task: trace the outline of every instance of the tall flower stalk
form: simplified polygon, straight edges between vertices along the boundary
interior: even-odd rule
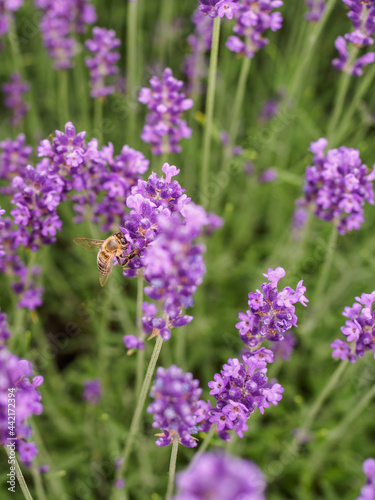
[[[201,178],[201,202],[203,199],[207,192],[208,183],[211,152],[211,145],[213,121],[213,116],[215,96],[217,68],[220,34],[220,18],[218,15],[214,20],[212,40],[207,92],[203,139],[202,169]]]

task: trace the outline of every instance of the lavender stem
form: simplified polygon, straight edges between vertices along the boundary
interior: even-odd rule
[[[218,16],[214,19],[209,70],[207,95],[206,99],[205,118],[204,124],[203,143],[202,171],[200,197],[203,198],[207,192],[207,187],[208,183],[211,147],[211,140],[213,120],[213,114],[215,94],[217,66],[220,34],[220,17]]]
[[[18,462],[16,458],[14,458],[15,463],[16,475],[18,481],[25,499],[28,500],[33,500],[33,499],[29,491],[25,480]],[[9,458],[10,456],[10,452],[6,446],[4,446],[6,452],[8,456]]]
[[[175,438],[172,444],[171,459],[170,457],[169,475],[168,484],[166,496],[166,500],[170,499],[173,493],[175,478],[176,466],[178,450],[178,439]]]

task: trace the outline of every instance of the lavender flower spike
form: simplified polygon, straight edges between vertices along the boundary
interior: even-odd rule
[[[23,102],[23,94],[29,90],[29,84],[21,80],[21,75],[18,73],[12,73],[10,80],[8,83],[3,84],[2,89],[6,96],[4,102],[5,106],[11,110],[12,114],[10,121],[11,126],[18,126],[22,121],[29,108],[29,105]]]
[[[205,419],[211,423],[216,423],[219,437],[227,442],[230,438],[228,431],[233,430],[242,438],[244,433],[248,428],[246,423],[250,416],[258,408],[263,415],[265,408],[269,408],[270,404],[277,405],[282,398],[283,388],[280,384],[267,382],[267,363],[273,363],[273,352],[264,348],[261,348],[252,352],[248,352],[242,356],[243,363],[238,359],[229,359],[227,364],[223,364],[223,369],[214,376],[214,381],[209,382],[210,392],[216,399],[216,407],[212,409],[207,408]],[[199,420],[203,420],[200,415]]]
[[[198,432],[196,425],[197,418],[195,412],[202,391],[199,387],[199,380],[193,379],[192,373],[185,373],[178,367],[173,365],[166,369],[160,367],[157,369],[156,378],[150,394],[154,399],[147,409],[147,413],[152,413],[154,417],[153,427],[160,428],[163,432],[156,441],[156,445],[161,446],[166,446],[176,439],[183,445],[187,447],[193,447],[197,446],[196,440],[190,435]]]
[[[193,101],[187,98],[181,90],[183,86],[183,82],[173,77],[172,69],[166,68],[163,73],[162,81],[155,76],[150,79],[151,88],[142,88],[139,97],[140,102],[147,105],[149,110],[146,120],[146,124],[143,129],[141,136],[143,141],[150,144],[152,153],[158,155],[165,153],[178,153],[181,151],[180,140],[184,138],[190,138],[192,132],[185,121],[181,119],[182,113],[193,106]]]
[[[367,481],[365,486],[361,490],[361,495],[355,500],[373,500],[375,497],[375,458],[369,458],[363,462],[363,471],[367,477]]]
[[[16,436],[16,448],[19,452],[21,461],[28,465],[36,454],[37,450],[34,443],[24,441],[31,436],[31,428],[27,421],[32,415],[37,415],[42,413],[43,407],[41,401],[41,395],[37,389],[43,382],[43,376],[37,376],[31,379],[33,372],[32,364],[29,361],[20,359],[15,355],[9,352],[5,346],[0,347],[0,378],[2,382],[0,386],[0,445],[6,445],[9,439],[13,440]],[[8,416],[8,399],[15,399],[15,405],[17,409],[14,429],[9,425]]]
[[[90,80],[91,90],[90,95],[95,98],[104,97],[114,93],[115,89],[113,85],[106,85],[106,77],[116,74],[119,71],[115,64],[121,56],[118,52],[111,52],[121,44],[119,39],[114,37],[116,34],[114,30],[108,30],[104,28],[93,27],[93,40],[86,40],[86,47],[94,55],[85,59],[86,64],[90,71]]]
[[[269,269],[267,274],[264,275],[270,283],[262,283],[261,290],[258,290],[254,293],[249,293],[249,298],[248,302],[249,308],[245,313],[239,313],[239,322],[235,325],[239,331],[240,337],[247,347],[254,347],[260,345],[264,340],[279,341],[284,341],[284,333],[292,328],[297,326],[297,318],[294,304],[299,302],[306,307],[308,300],[304,294],[307,288],[303,286],[303,281],[299,282],[295,291],[289,287],[285,287],[282,291],[278,292],[278,281],[285,276],[285,270],[279,267],[274,270]]]
[[[347,359],[353,364],[356,360],[363,357],[365,352],[372,350],[375,358],[375,339],[374,335],[375,317],[375,311],[372,310],[372,305],[375,301],[375,291],[370,294],[363,293],[360,297],[356,297],[356,301],[352,307],[344,307],[343,316],[349,318],[341,329],[342,333],[346,336],[346,342],[338,338],[330,344],[333,349],[332,355],[334,358]]]
[[[321,138],[317,141],[311,143],[310,149],[314,155],[313,159],[314,165],[307,167],[306,171],[304,191],[305,199],[305,206],[311,204],[317,217],[336,223],[338,234],[344,234],[354,229],[359,229],[364,220],[363,207],[366,201],[374,205],[373,181],[375,177],[375,169],[369,170],[366,165],[361,162],[359,150],[344,146],[324,152],[328,144],[326,138]]]
[[[239,9],[235,11],[236,23],[233,29],[235,36],[230,36],[226,43],[227,48],[232,51],[249,58],[253,58],[256,52],[268,44],[268,39],[263,37],[263,33],[268,29],[275,31],[279,30],[282,26],[283,18],[279,12],[272,12],[273,10],[282,6],[283,2],[280,0],[242,0],[238,5]]]
[[[186,470],[178,474],[176,480],[178,491],[173,500],[206,500],[210,498],[216,500],[265,500],[265,490],[266,484],[265,479],[260,469],[252,462],[233,456],[227,455],[222,452],[204,453]]]
[[[222,18],[225,16],[228,19],[232,19],[234,14],[239,8],[239,0],[199,0],[200,4],[199,9],[205,14],[212,18],[214,18],[218,16]]]

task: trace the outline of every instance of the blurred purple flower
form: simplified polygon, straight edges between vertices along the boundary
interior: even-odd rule
[[[106,85],[106,81],[107,77],[118,73],[118,69],[115,65],[120,57],[119,52],[113,52],[121,43],[119,39],[115,38],[116,34],[114,30],[108,30],[104,28],[93,27],[93,40],[86,40],[86,47],[93,55],[93,57],[86,57],[85,62],[90,71],[90,79],[91,90],[90,95],[95,98],[101,98],[114,93],[115,89],[115,85]]]
[[[145,349],[145,345],[143,341],[142,341],[137,337],[133,335],[126,335],[123,337],[123,341],[127,349],[131,350],[136,349],[143,350]]]
[[[11,76],[10,81],[2,85],[2,89],[5,95],[4,103],[6,107],[11,110],[12,114],[10,121],[11,126],[15,127],[22,123],[23,119],[29,108],[29,105],[23,102],[23,94],[27,92],[30,87],[28,83],[22,81],[20,73],[12,73]]]
[[[275,31],[281,29],[283,18],[279,12],[272,12],[272,10],[281,7],[284,3],[280,0],[241,0],[238,4],[238,9],[234,12],[236,20],[236,24],[233,29],[235,36],[230,36],[226,43],[227,48],[232,51],[249,58],[253,58],[256,52],[268,44],[268,39],[263,37],[263,33],[268,29]]]
[[[177,365],[173,365],[166,369],[159,367],[157,370],[155,381],[150,393],[150,395],[154,400],[147,409],[147,413],[152,413],[154,416],[153,428],[160,428],[163,432],[156,441],[156,446],[166,446],[176,439],[183,445],[187,447],[193,447],[197,446],[197,441],[190,435],[197,433],[195,410],[202,391],[199,387],[199,380],[193,379],[192,373],[184,373]]]
[[[84,385],[83,400],[95,406],[98,405],[101,399],[102,395],[102,388],[100,379],[91,379],[93,380],[89,380],[85,381]]]
[[[364,461],[363,466],[363,471],[367,478],[366,484],[361,490],[361,495],[355,500],[373,500],[375,497],[375,459],[369,458]]]
[[[306,5],[307,4],[309,11],[305,15],[306,20],[310,22],[319,22],[325,10],[325,0],[305,0]]]
[[[281,359],[279,360],[289,361],[293,352],[294,348],[297,343],[297,341],[292,332],[288,332],[284,335],[284,339],[282,341],[273,343],[268,347],[274,354],[274,359],[276,360]]]
[[[189,468],[177,475],[177,493],[172,500],[205,500],[209,498],[217,500],[265,500],[265,492],[266,484],[265,479],[260,469],[253,463],[238,457],[227,455],[220,450],[219,452],[203,453],[197,460],[193,460]]]

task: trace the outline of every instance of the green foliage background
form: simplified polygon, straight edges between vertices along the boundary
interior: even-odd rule
[[[326,134],[345,76],[332,67],[335,37],[352,29],[343,2],[337,1],[311,53],[306,49],[319,28],[304,21],[305,5],[301,0],[288,0],[281,10],[284,20],[283,30],[268,35],[271,43],[254,57],[247,85],[238,142],[245,150],[235,174],[221,182],[219,176],[223,153],[217,133],[227,127],[242,61],[226,49],[224,44],[234,22],[222,21],[210,180],[213,190],[221,192],[210,197],[210,208],[224,218],[226,224],[207,241],[205,281],[196,294],[193,323],[173,333],[172,340],[164,344],[159,364],[165,366],[175,363],[199,377],[207,399],[207,383],[229,357],[236,357],[242,347],[235,326],[238,312],[247,310],[247,294],[260,286],[269,267],[284,266],[287,274],[281,284],[293,287],[303,278],[308,298],[312,298],[324,263],[331,231],[331,225],[313,218],[302,244],[292,240],[290,229],[295,200],[301,195],[304,170],[311,160],[308,145]],[[15,354],[32,359],[36,371],[46,378],[41,390],[45,411],[33,421],[39,453],[36,459],[39,465],[48,463],[52,469],[43,479],[48,499],[107,499],[112,483],[114,458],[120,455],[135,406],[136,355],[128,357],[121,337],[135,331],[136,280],[124,279],[116,268],[106,288],[100,290],[95,258],[72,245],[72,238],[91,235],[89,226],[72,224],[73,210],[67,203],[60,210],[64,224],[56,244],[40,250],[35,260],[43,266],[44,304],[35,314],[17,312],[9,285],[2,276],[0,295],[2,311],[7,312],[11,326],[20,321],[26,333],[17,339]],[[294,431],[303,423],[311,406],[336,368],[329,344],[340,335],[343,306],[353,304],[355,295],[374,291],[375,207],[365,207],[366,220],[360,230],[339,238],[325,290],[306,310],[298,306],[298,343],[290,362],[276,362],[269,371],[285,388],[282,402],[262,416],[252,415],[244,440],[234,438],[228,445],[216,438],[211,445],[257,462],[268,478],[267,500],[351,500],[357,497],[365,479],[361,469],[363,461],[374,454],[374,402],[370,401],[352,422],[339,426],[375,383],[375,367],[371,355],[348,367],[312,424],[311,439],[294,455],[290,450]],[[0,140],[24,131],[33,148],[56,129],[62,130],[66,119],[73,121],[77,131],[87,130],[88,137],[99,136],[102,145],[112,141],[117,155],[124,143],[139,149],[151,160],[151,168],[160,172],[160,158],[153,157],[140,137],[146,111],[135,99],[119,93],[105,101],[101,125],[94,122],[94,101],[89,97],[88,74],[84,64],[84,50],[77,55],[74,69],[65,74],[53,70],[37,29],[38,13],[30,1],[16,14],[20,54],[8,42],[1,54],[0,77],[2,83],[20,63],[31,87],[28,97],[32,109],[20,131],[9,130],[6,111],[1,109]],[[139,13],[137,32],[137,83],[145,87],[154,70],[168,66],[182,79],[183,60],[188,52],[187,36],[194,30],[190,19],[196,2],[164,0],[164,18],[159,3],[137,0]],[[330,147],[344,145],[359,149],[364,163],[371,167],[375,160],[373,67],[368,67],[361,78],[352,77],[337,126],[330,137]],[[156,448],[151,416],[147,415],[126,478],[130,499],[161,499],[165,493],[170,448]],[[193,138],[183,143],[183,152],[167,160],[181,168],[180,182],[196,202],[200,195],[203,97],[187,115]],[[98,25],[115,29],[122,42],[121,74],[125,75],[126,59],[127,2],[97,2]],[[96,409],[81,401],[83,381],[101,375],[105,397]],[[263,103],[282,89],[286,96],[275,119],[263,124],[258,117]],[[272,166],[278,171],[277,181],[264,185],[240,171],[244,160],[253,161],[257,175]],[[195,450],[179,448],[178,471],[186,467]],[[129,128],[128,110],[136,106],[137,120],[134,129]],[[32,492],[37,496],[31,471],[24,471]],[[1,471],[8,469],[4,452],[0,456]],[[152,350],[153,339],[146,345],[146,364]],[[6,491],[5,475],[1,475],[0,491]],[[0,205],[8,210],[10,204],[2,197]],[[61,80],[68,79],[67,96]],[[19,490],[12,498],[22,498]],[[162,32],[167,39],[163,48]],[[352,105],[354,113],[346,115]]]

